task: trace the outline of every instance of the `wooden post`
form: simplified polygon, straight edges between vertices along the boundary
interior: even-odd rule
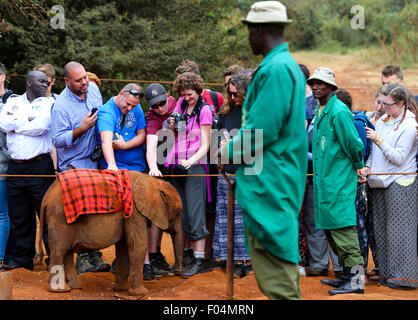
[[[227,181],[229,193],[228,194],[228,210],[227,214],[228,228],[228,233],[227,256],[226,274],[227,280],[227,298],[233,301],[234,297],[233,283],[234,253],[234,226],[235,192],[235,182],[231,184],[231,182],[225,173],[223,173],[225,180]]]
[[[12,276],[11,272],[0,272],[0,300],[11,300],[13,299],[12,292]]]

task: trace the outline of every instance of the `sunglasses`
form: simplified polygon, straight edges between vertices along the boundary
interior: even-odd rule
[[[229,93],[231,97],[236,96],[234,97],[238,97],[238,92],[232,92],[230,91]]]
[[[156,109],[160,107],[162,107],[166,105],[166,100],[162,100],[164,101],[159,102],[161,103],[155,104],[150,108],[155,109]]]
[[[141,100],[144,96],[144,93],[134,89],[130,89],[132,90],[126,90],[122,92],[128,92],[132,95],[136,96],[140,96],[139,97]]]

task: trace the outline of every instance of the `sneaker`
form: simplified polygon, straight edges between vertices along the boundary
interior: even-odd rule
[[[244,264],[234,264],[233,275],[234,278],[240,278],[244,276]]]
[[[26,264],[18,264],[16,261],[12,260],[7,263],[3,262],[2,267],[2,269],[7,270],[11,270],[19,268],[24,268],[28,270],[33,271],[34,270],[34,266],[32,261]]]
[[[116,273],[116,258],[115,258],[112,263],[111,266],[111,271],[112,273]]]
[[[150,281],[155,280],[155,276],[153,272],[153,270],[150,264],[144,264],[143,271],[143,281]]]
[[[184,267],[190,264],[194,261],[194,257],[193,250],[191,249],[186,249],[188,250],[184,250],[183,257],[183,267]]]
[[[244,267],[244,273],[243,277],[245,277],[246,276],[254,273],[253,269],[251,264],[245,264]]]
[[[217,261],[216,259],[210,258],[209,259],[205,259],[204,262],[205,266],[204,267],[204,272],[208,272],[212,271],[216,269],[222,268],[226,268],[226,261]]]
[[[171,271],[173,276],[174,274],[173,270],[170,267],[165,258],[161,252],[159,252],[154,254],[150,254],[150,262],[155,277],[160,277],[168,275],[170,270]],[[152,259],[151,257],[152,255],[153,257]]]
[[[328,270],[326,269],[316,268],[312,267],[308,267],[307,272],[307,276],[309,277],[313,277],[328,276]]]
[[[85,273],[87,272],[91,272],[97,269],[96,268],[92,263],[91,264],[89,253],[82,253],[78,255],[76,259],[76,267],[79,274]]]
[[[102,258],[102,254],[100,251],[96,250],[89,252],[90,260],[90,262],[95,268],[94,272],[109,272],[110,270],[110,265],[106,263],[104,263]]]
[[[202,258],[194,258],[192,262],[184,267],[181,276],[183,278],[187,278],[202,272],[204,269],[204,259]]]

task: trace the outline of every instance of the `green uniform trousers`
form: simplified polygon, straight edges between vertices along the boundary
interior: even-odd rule
[[[327,240],[335,254],[337,255],[339,264],[344,267],[352,267],[358,265],[363,265],[364,261],[360,249],[357,231],[355,226],[337,229],[325,230],[324,229]]]
[[[266,250],[247,229],[247,238],[250,251],[251,262],[259,288],[270,300],[300,300],[299,270],[298,265],[281,259]]]

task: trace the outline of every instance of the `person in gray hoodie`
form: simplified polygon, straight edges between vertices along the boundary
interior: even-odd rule
[[[377,256],[379,263],[380,283],[384,286],[394,289],[413,289],[418,287],[417,241],[418,205],[418,178],[414,175],[407,175],[403,173],[416,173],[416,164],[417,142],[416,133],[416,108],[408,104],[408,94],[403,86],[394,82],[384,87],[382,91],[381,102],[385,107],[386,113],[376,124],[376,130],[366,128],[368,138],[373,141],[372,151],[362,175],[370,175],[367,180],[372,192],[372,202],[374,218],[374,227],[377,249]],[[390,175],[372,175],[376,173],[393,173]]]

